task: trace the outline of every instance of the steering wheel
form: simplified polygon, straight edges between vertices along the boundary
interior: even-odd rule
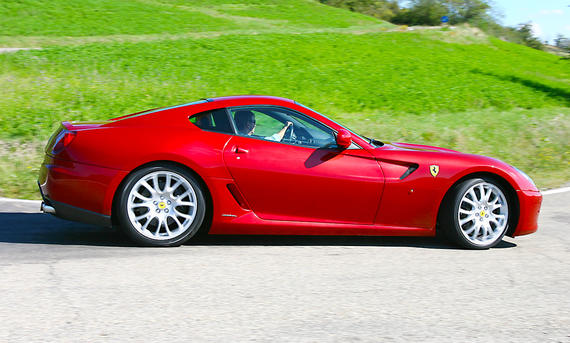
[[[296,135],[294,131],[294,124],[292,123],[286,131],[284,135],[284,139],[286,139],[290,141],[292,141],[296,140]]]

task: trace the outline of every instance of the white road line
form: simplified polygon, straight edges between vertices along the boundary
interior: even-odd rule
[[[20,51],[27,50],[39,50],[42,48],[0,48],[0,53],[8,53]]]
[[[553,189],[541,192],[544,195],[558,194],[559,193],[570,192],[570,187],[562,187],[564,188],[554,189]]]
[[[38,206],[41,202],[41,200],[32,200],[20,199],[16,199],[0,197],[0,201],[3,201],[15,203],[19,203],[34,204],[38,204]]]

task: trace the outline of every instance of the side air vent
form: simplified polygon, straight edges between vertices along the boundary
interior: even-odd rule
[[[400,178],[400,180],[402,180],[409,176],[411,174],[416,170],[418,169],[419,165],[417,164],[413,164],[409,166],[409,167],[406,171]]]
[[[245,209],[250,209],[242,195],[235,184],[231,183],[226,185],[229,191],[239,205],[241,207]]]

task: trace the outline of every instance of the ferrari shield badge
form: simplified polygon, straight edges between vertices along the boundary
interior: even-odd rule
[[[430,165],[430,171],[432,176],[435,177],[438,175],[439,171],[439,166],[437,165]]]

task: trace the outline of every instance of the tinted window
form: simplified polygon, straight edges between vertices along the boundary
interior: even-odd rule
[[[190,121],[194,124],[200,128],[204,130],[220,132],[232,134],[234,133],[229,120],[227,113],[225,109],[218,109],[204,112],[194,115],[190,117]]]

